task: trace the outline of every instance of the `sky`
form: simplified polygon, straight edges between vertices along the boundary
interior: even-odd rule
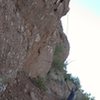
[[[82,87],[86,92],[91,93],[92,96],[95,96],[96,100],[100,100],[100,77],[99,79],[100,73],[100,36],[100,0],[71,0],[70,5],[70,10],[67,15],[62,18],[62,22],[64,30],[64,31],[68,37],[68,39],[70,43],[70,53],[68,59],[69,63],[71,60],[71,62],[67,67],[68,72],[71,73],[72,73],[73,76],[78,76],[80,80]]]

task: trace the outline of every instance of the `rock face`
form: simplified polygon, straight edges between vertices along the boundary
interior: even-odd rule
[[[56,82],[51,80],[47,81],[46,82],[48,90],[47,92],[43,92],[42,95],[40,90],[34,86],[34,82],[30,81],[29,76],[33,79],[39,76],[43,77],[47,77],[48,72],[52,69],[52,64],[54,56],[55,49],[57,45],[59,45],[63,46],[63,50],[58,57],[63,63],[68,56],[69,52],[69,43],[63,31],[60,19],[63,16],[69,11],[69,0],[0,0],[0,84],[2,83],[1,87],[0,88],[5,86],[4,90],[6,91],[0,91],[0,100],[61,100],[66,97],[66,93],[68,92],[66,85],[63,78],[59,80],[63,82],[62,83],[56,84]],[[20,71],[20,73],[25,73],[23,74],[19,74]],[[52,87],[55,86],[55,88]]]
[[[35,77],[39,75],[46,75],[46,74],[49,70],[51,66],[55,45],[58,43],[62,43],[63,44],[65,48],[64,56],[63,60],[64,59],[68,56],[69,50],[69,45],[68,41],[63,32],[60,20],[61,17],[67,13],[69,8],[68,9],[69,0],[12,0],[0,0],[0,73],[7,76],[17,76],[15,75],[18,70],[20,70],[24,69],[30,76]]]
[[[64,16],[69,10],[69,6],[68,8],[69,2],[71,0],[0,0],[0,100],[67,100],[67,99],[71,93],[72,90],[78,89],[71,98],[74,97],[74,100],[91,100],[87,97],[88,95],[89,94],[84,94],[82,90],[80,90],[78,86],[80,86],[79,82],[77,79],[75,80],[69,75],[65,69],[65,65],[64,62],[68,56],[70,47],[67,38],[63,32],[63,30],[62,25],[60,20],[62,16]]]

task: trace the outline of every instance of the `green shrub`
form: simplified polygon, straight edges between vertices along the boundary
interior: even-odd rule
[[[80,88],[81,87],[79,78],[77,77],[71,77],[71,79],[70,79],[76,86]]]
[[[64,76],[64,80],[66,81],[71,79],[71,74],[69,74],[65,73]]]
[[[41,90],[46,91],[46,80],[45,79],[41,77],[38,77],[34,79],[35,85]]]
[[[66,66],[66,65],[61,59],[59,56],[63,51],[63,47],[60,43],[59,45],[57,44],[55,48],[54,56],[52,64],[52,67],[56,69],[57,70],[63,70]]]
[[[62,50],[64,49],[62,45],[60,43],[59,45],[57,44],[55,48],[54,56],[57,56],[64,51]]]
[[[74,85],[75,83],[75,87],[76,85],[79,89],[81,87],[79,78],[78,77],[74,77],[70,74],[65,73],[64,76],[65,81],[67,82],[67,80],[71,81]]]
[[[92,97],[90,93],[85,93],[87,92],[82,91],[83,96],[82,100],[95,100],[95,97]]]
[[[67,65],[63,63],[65,62],[62,62],[59,58],[55,58],[52,63],[52,67],[58,70],[63,70],[66,66]]]

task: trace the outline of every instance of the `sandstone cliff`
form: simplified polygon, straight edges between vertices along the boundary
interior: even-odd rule
[[[69,51],[69,43],[63,31],[60,19],[63,16],[69,11],[69,0],[0,0],[0,100],[67,100],[66,98],[68,97],[69,93],[70,93],[69,88],[75,87],[75,84],[69,80],[67,80],[67,75],[65,69],[64,71],[65,66],[64,62],[67,57],[68,57]]]

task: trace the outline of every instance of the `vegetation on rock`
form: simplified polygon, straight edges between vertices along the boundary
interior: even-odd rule
[[[32,83],[36,85],[36,87],[37,87],[41,90],[46,91],[47,90],[46,85],[46,79],[42,77],[38,76],[38,77],[31,79]]]
[[[57,44],[55,48],[54,57],[52,64],[52,67],[56,69],[57,70],[63,70],[66,66],[66,64],[62,61],[60,57],[59,58],[60,55],[63,51],[63,46],[61,44]]]

